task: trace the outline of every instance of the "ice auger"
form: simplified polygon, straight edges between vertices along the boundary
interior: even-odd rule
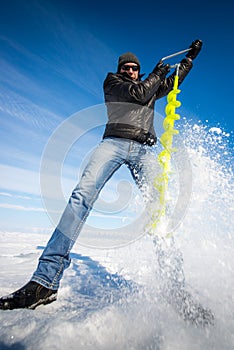
[[[166,209],[166,195],[168,188],[169,176],[171,172],[171,154],[177,150],[173,146],[173,136],[180,132],[174,128],[175,121],[180,120],[180,115],[176,113],[176,109],[181,106],[181,102],[177,100],[177,95],[181,92],[178,88],[179,75],[178,77],[180,62],[170,67],[172,68],[176,68],[174,79],[174,84],[172,89],[167,96],[167,104],[165,108],[165,112],[166,116],[163,122],[163,126],[164,132],[161,136],[160,141],[164,149],[158,154],[158,160],[161,166],[162,172],[154,180],[154,186],[159,192],[160,209],[153,212],[152,217],[150,233],[153,234],[161,217],[165,215]],[[191,49],[185,49],[187,50],[180,51],[174,54],[162,58],[162,61],[186,52]]]

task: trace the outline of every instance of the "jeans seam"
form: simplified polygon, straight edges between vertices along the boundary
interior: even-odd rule
[[[48,289],[53,289],[50,287],[55,287],[56,285],[54,282],[50,283],[47,281],[43,279],[38,276],[32,276],[31,281],[35,281],[40,284],[41,283],[46,285],[46,289],[48,286]],[[57,287],[56,291],[58,289]]]
[[[130,156],[130,154],[132,150],[134,142],[132,141],[130,141],[128,150],[127,155],[125,161],[126,165],[128,163]]]

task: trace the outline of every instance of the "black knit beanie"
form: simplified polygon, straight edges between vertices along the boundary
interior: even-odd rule
[[[118,70],[116,71],[120,72],[120,69],[123,64],[131,62],[137,64],[139,67],[139,71],[140,69],[140,63],[138,59],[134,54],[130,52],[127,52],[123,54],[119,57],[118,62]]]

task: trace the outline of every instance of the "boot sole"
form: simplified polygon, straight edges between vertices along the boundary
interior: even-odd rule
[[[37,307],[41,305],[46,305],[51,303],[57,300],[57,294],[52,294],[52,295],[44,299],[41,299],[39,300],[35,303],[31,305],[26,307],[27,308],[33,310]]]

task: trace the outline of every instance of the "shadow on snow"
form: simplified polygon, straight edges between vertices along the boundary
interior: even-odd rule
[[[72,311],[68,318],[84,319],[92,313],[114,304],[122,305],[129,296],[133,296],[138,290],[138,286],[134,281],[125,279],[124,277],[116,273],[111,273],[102,265],[88,256],[84,256],[76,253],[71,253],[70,256],[72,260],[70,268],[65,271],[64,275],[58,295],[58,307],[61,312],[66,311]],[[37,249],[45,249],[38,245]]]

